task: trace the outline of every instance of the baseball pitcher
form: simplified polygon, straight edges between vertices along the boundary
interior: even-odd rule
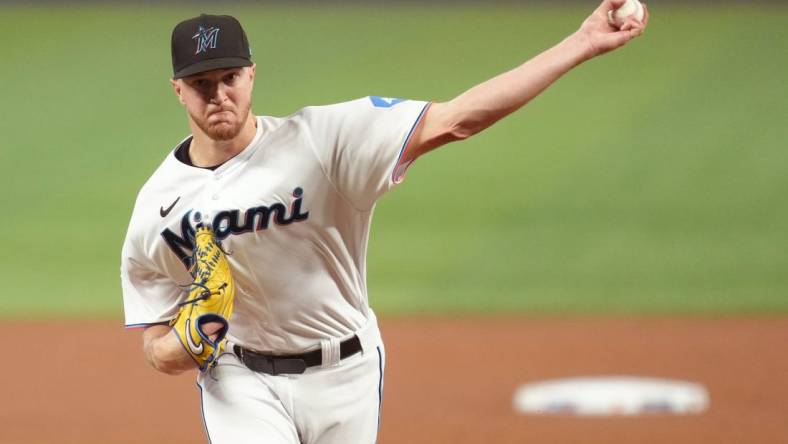
[[[177,23],[172,33],[173,91],[185,110],[192,133],[174,147],[139,192],[122,249],[121,270],[126,326],[142,328],[145,359],[156,369],[171,375],[197,368],[204,424],[209,442],[216,444],[340,444],[375,443],[378,434],[386,355],[374,314],[368,304],[365,261],[371,219],[377,198],[403,180],[407,168],[420,156],[449,142],[467,139],[523,106],[569,70],[587,60],[622,46],[643,32],[649,19],[630,18],[621,25],[608,22],[608,13],[624,4],[625,0],[605,0],[575,33],[522,65],[474,87],[445,103],[367,96],[339,104],[306,107],[287,117],[256,116],[250,107],[256,71],[245,32],[235,17],[203,15]]]

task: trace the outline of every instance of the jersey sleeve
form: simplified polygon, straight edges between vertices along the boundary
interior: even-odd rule
[[[169,278],[156,271],[142,252],[127,235],[122,251],[120,272],[125,316],[125,324],[127,328],[145,327],[150,325],[166,323],[177,314],[178,304],[179,299],[182,294],[182,289]]]
[[[304,114],[317,155],[329,178],[340,193],[356,208],[363,211],[369,210],[380,196],[396,184],[401,182],[409,165],[403,162],[402,158],[413,133],[417,128],[429,106],[429,102],[386,98],[372,96],[334,105],[307,108]]]

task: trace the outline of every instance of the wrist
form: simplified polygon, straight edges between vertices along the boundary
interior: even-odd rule
[[[177,375],[196,366],[193,361],[183,348],[177,336],[168,328],[169,332],[146,343],[146,354],[150,365],[158,371],[172,375]]]
[[[597,52],[588,35],[580,29],[566,38],[562,43],[566,45],[572,53],[576,54],[578,64],[582,63],[595,57]]]

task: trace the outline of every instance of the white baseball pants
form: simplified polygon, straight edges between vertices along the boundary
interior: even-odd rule
[[[367,328],[358,333],[363,351],[333,364],[308,368],[304,374],[285,374],[276,376],[251,371],[232,353],[222,354],[214,370],[199,374],[197,383],[201,393],[202,414],[209,444],[374,444],[377,437],[383,393],[385,354],[374,317]]]

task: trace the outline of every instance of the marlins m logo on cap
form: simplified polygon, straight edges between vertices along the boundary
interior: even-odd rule
[[[195,54],[205,53],[209,49],[216,49],[220,28],[214,27],[205,28],[199,25],[198,32],[191,38],[197,40],[197,46]]]
[[[171,48],[173,72],[173,80],[212,70],[253,66],[248,40],[244,31],[237,19],[227,15],[203,15],[182,21],[174,27],[171,38]],[[221,42],[218,41],[221,33]]]

